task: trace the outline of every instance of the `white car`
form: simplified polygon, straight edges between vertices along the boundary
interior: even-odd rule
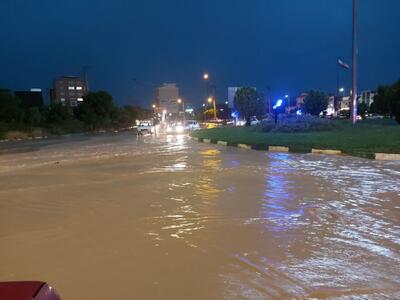
[[[177,123],[172,123],[168,124],[166,129],[167,133],[177,133],[179,134],[184,132],[185,130],[184,126],[182,122],[175,122]]]
[[[251,126],[260,124],[260,121],[257,119],[258,118],[254,116],[250,118],[250,124]]]
[[[137,130],[137,134],[141,135],[150,134],[154,134],[155,132],[155,128],[152,122],[153,121],[139,121],[138,123]]]
[[[200,129],[200,127],[199,123],[195,120],[187,120],[185,123],[185,130],[191,131],[194,130]]]

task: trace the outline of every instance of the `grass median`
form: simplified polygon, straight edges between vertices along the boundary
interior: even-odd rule
[[[372,157],[374,153],[400,153],[400,127],[395,121],[389,120],[370,120],[360,121],[354,126],[348,121],[333,121],[333,126],[331,130],[325,131],[315,131],[294,133],[270,132],[263,132],[261,126],[241,127],[223,127],[210,129],[206,129],[195,131],[190,135],[202,139],[209,139],[213,142],[220,141],[226,141],[229,145],[244,144],[252,145],[254,149],[266,149],[265,146],[286,146],[293,152],[310,152],[312,148],[317,149],[331,149],[340,150],[344,153],[365,157]]]

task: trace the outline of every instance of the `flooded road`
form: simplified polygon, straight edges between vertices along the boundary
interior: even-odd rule
[[[400,164],[396,162],[381,162],[348,157],[257,152],[222,146],[197,143],[184,136],[166,136],[137,138],[130,133],[114,135],[0,144],[0,280],[44,280],[55,286],[64,299],[311,299],[400,299]]]

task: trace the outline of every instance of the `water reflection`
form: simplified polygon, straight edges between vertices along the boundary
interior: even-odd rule
[[[211,172],[215,172],[219,170],[222,164],[222,161],[220,157],[221,153],[220,150],[211,148],[200,152],[201,157],[202,159],[200,168],[204,168],[205,172],[201,175],[199,179],[195,184],[195,194],[203,200],[209,200],[217,198],[221,191],[217,186]]]
[[[263,217],[272,223],[271,229],[275,231],[286,231],[294,227],[299,226],[299,218],[303,217],[304,212],[303,208],[297,207],[293,202],[295,198],[294,189],[294,184],[289,175],[295,171],[287,162],[289,158],[287,154],[276,153],[271,155],[266,169],[265,178],[266,186],[265,197],[263,205]]]
[[[35,152],[10,154],[0,157],[0,276],[4,280],[19,280],[44,277],[60,289],[65,299],[85,298],[102,300],[116,298],[111,293],[118,291],[118,299],[132,298],[132,291],[141,299],[400,299],[400,278],[398,268],[400,261],[400,165],[392,162],[377,162],[352,158],[253,152],[193,142],[182,136],[143,137],[137,140],[131,134],[123,134],[118,137],[110,136],[46,146]],[[66,159],[70,164],[53,164]],[[106,289],[111,282],[116,289]],[[47,165],[35,169],[39,162]],[[92,159],[82,164],[80,159]]]

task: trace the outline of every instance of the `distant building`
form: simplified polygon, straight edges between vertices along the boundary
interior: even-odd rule
[[[61,103],[68,106],[74,107],[78,106],[78,104],[84,100],[84,96],[86,96],[88,92],[88,83],[84,80],[79,77],[73,76],[65,76],[55,79],[54,83],[54,87],[52,91],[52,103],[55,104]]]
[[[343,96],[345,97],[340,97],[339,111],[350,110],[351,101],[351,97],[349,96]]]
[[[296,100],[296,104],[298,108],[300,108],[304,102],[305,98],[310,94],[307,93],[302,93],[298,96],[297,96]]]
[[[232,109],[234,108],[234,100],[236,93],[239,88],[240,87],[228,87],[228,107]]]
[[[335,109],[335,96],[329,96],[327,109],[325,111],[327,116],[331,116],[335,115],[336,110]]]
[[[366,91],[362,91],[359,96],[358,98],[358,102],[361,103],[365,103],[369,108],[374,101],[374,98],[376,94],[376,92],[368,90]]]
[[[29,91],[15,91],[14,94],[16,96],[21,100],[21,104],[23,108],[39,107],[39,108],[43,106],[43,98],[42,89],[33,88]]]
[[[173,83],[164,83],[161,87],[157,88],[156,93],[156,104],[159,111],[161,113],[165,111],[168,114],[178,114],[179,112],[179,108],[181,105],[176,101],[180,98],[179,93],[179,88]]]

